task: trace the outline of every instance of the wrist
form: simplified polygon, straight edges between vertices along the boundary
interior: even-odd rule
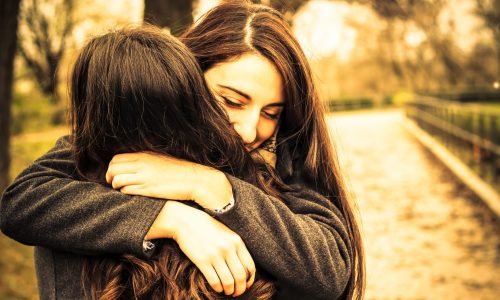
[[[229,203],[222,207],[220,207],[216,209],[212,209],[211,211],[212,213],[221,214],[226,212],[230,210],[231,210],[235,203],[234,197],[232,194]]]
[[[206,175],[202,177],[202,180],[198,187],[193,200],[206,209],[211,210],[217,210],[221,209],[225,207],[230,203],[233,198],[232,187],[229,181],[224,173],[218,170],[212,169],[207,171]]]
[[[162,238],[173,238],[177,235],[179,221],[178,219],[180,215],[179,211],[181,203],[174,201],[167,201],[163,207],[147,233],[145,239],[150,240]]]

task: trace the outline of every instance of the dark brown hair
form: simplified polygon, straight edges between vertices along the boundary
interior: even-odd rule
[[[281,117],[278,135],[279,150],[287,147],[294,162],[294,174],[285,174],[281,172],[282,177],[300,178],[332,201],[342,212],[347,224],[353,254],[347,262],[352,271],[349,279],[345,283],[346,287],[342,298],[362,298],[364,293],[365,271],[362,239],[355,213],[356,209],[354,201],[347,192],[333,144],[330,139],[324,117],[324,105],[320,100],[313,81],[309,64],[300,46],[291,29],[280,13],[266,6],[252,4],[246,1],[227,1],[214,8],[204,15],[188,30],[180,38],[194,54],[204,72],[216,64],[225,62],[247,53],[255,53],[266,58],[275,65],[283,80],[285,107]],[[278,171],[286,168],[280,168],[280,151],[278,151]]]
[[[75,64],[71,80],[71,95],[72,145],[77,169],[81,178],[106,184],[104,177],[109,161],[117,153],[148,151],[170,155],[219,169],[266,189],[258,170],[237,134],[232,128],[225,114],[209,91],[197,62],[190,52],[180,41],[152,26],[114,31],[92,39],[82,50]],[[82,274],[87,298],[98,299],[219,299],[225,298],[211,289],[201,273],[173,241],[163,241],[163,245],[151,259],[143,260],[132,255],[89,257]],[[240,298],[251,299],[269,299],[273,293],[274,287],[270,281],[259,280]]]

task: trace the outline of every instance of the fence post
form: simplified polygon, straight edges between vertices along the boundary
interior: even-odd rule
[[[413,119],[422,130],[426,131],[438,141],[439,141],[452,152],[486,181],[493,185],[495,189],[500,190],[500,171],[500,113],[490,111],[478,105],[469,105],[446,100],[440,101],[432,98],[416,96],[414,100],[407,104],[407,114],[408,118]]]

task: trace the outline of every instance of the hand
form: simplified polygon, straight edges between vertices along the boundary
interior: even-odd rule
[[[229,203],[232,193],[232,188],[224,173],[212,168],[199,164],[169,156],[152,153],[128,153],[115,155],[109,164],[105,180],[115,188],[126,194],[136,195],[175,200],[193,200],[203,207],[212,210],[224,207]]]
[[[180,248],[191,261],[197,266],[213,289],[218,292],[224,291],[225,295],[239,296],[254,283],[256,268],[253,260],[241,238],[227,227],[204,212],[179,202],[173,201],[168,201],[158,216],[146,237],[147,239],[151,239],[163,237],[172,238],[177,242]]]

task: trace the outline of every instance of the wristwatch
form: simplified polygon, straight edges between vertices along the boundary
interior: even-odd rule
[[[224,207],[213,210],[214,212],[219,214],[222,213],[226,212],[231,209],[234,205],[235,203],[234,196],[232,193],[231,197],[230,202],[226,205]]]

